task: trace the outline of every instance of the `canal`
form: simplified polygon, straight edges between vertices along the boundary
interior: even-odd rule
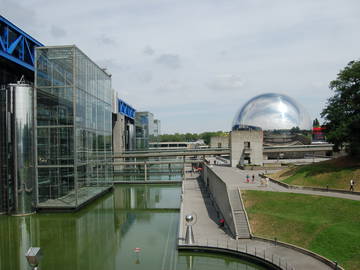
[[[264,269],[260,267],[233,257],[202,253],[178,252],[176,248],[177,232],[179,220],[180,195],[181,189],[180,185],[115,185],[114,191],[99,199],[83,209],[75,213],[38,214],[22,217],[0,216],[0,270],[24,270],[30,269],[24,256],[27,249],[31,246],[38,246],[42,248],[43,254],[40,266],[40,270],[62,270],[66,269],[83,270],[131,270],[135,269],[158,270],[192,269],[196,270],[209,269]]]

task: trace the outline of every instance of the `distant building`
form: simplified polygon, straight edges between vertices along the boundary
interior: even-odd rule
[[[136,110],[130,105],[124,101],[118,98],[117,93],[114,93],[113,102],[113,152],[115,153],[122,152],[126,150],[135,150],[135,120]]]
[[[331,145],[326,144],[324,137],[324,130],[320,127],[314,127],[312,130],[312,143],[310,137],[311,131],[311,121],[305,109],[293,99],[285,95],[272,93],[257,96],[249,100],[240,108],[233,121],[232,130],[229,136],[220,136],[212,137],[210,141],[211,148],[229,147],[231,150],[231,162],[232,166],[245,165],[247,164],[260,165],[267,160],[292,159],[299,159],[319,157],[330,157],[332,153]],[[310,144],[321,144],[324,146],[317,148]]]
[[[149,146],[149,141],[151,137],[155,137],[161,134],[161,129],[160,120],[156,119],[154,119],[154,117],[153,113],[146,111],[142,111],[144,112],[136,112],[135,124],[136,128],[136,148],[139,149],[147,149]]]
[[[153,135],[156,136],[157,136],[161,135],[161,121],[157,119],[154,119],[154,128]]]
[[[317,144],[326,143],[325,132],[325,128],[323,127],[313,127],[312,130],[312,144]]]
[[[213,148],[228,148],[229,146],[229,135],[226,135],[222,136],[214,136],[210,138],[210,147]]]

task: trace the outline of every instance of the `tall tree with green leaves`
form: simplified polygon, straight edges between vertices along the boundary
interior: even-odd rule
[[[329,98],[326,106],[321,114],[325,121],[324,123],[327,140],[335,144],[336,149],[338,149],[345,144],[348,145],[349,153],[356,156],[360,156],[360,61],[351,61],[345,68],[340,71],[335,80],[331,81],[329,86],[335,93],[333,97]]]
[[[319,127],[320,125],[319,121],[316,117],[313,121],[313,127]]]

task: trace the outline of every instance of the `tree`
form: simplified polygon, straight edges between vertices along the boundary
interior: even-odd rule
[[[313,127],[320,127],[320,124],[318,119],[316,117],[313,121]]]
[[[300,132],[300,129],[297,125],[296,127],[292,127],[290,130],[291,135],[292,134],[296,134]]]
[[[178,134],[180,133],[170,134],[166,134],[160,135],[156,137],[156,140],[162,142],[180,142],[184,141],[189,142],[194,142],[200,139],[203,139],[206,144],[209,144],[212,136],[224,136],[228,134],[222,131],[219,131],[215,132],[205,132],[198,134],[194,133]],[[155,141],[155,139],[152,140]]]
[[[325,133],[328,141],[334,143],[336,149],[338,149],[344,145],[348,145],[349,153],[356,156],[360,156],[360,74],[360,61],[351,61],[344,69],[340,71],[335,80],[331,81],[329,87],[336,92],[333,97],[329,98],[326,106],[320,115],[325,119],[324,125],[325,127]]]

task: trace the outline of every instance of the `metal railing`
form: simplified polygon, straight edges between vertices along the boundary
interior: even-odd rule
[[[149,149],[139,150],[135,150],[120,152],[114,152],[114,154],[133,154],[144,153],[163,152],[200,152],[215,151],[219,152],[223,151],[230,150],[230,148],[196,148],[178,149],[163,149],[159,148],[161,149]]]
[[[199,249],[204,248],[205,251],[207,248],[214,249],[222,249],[225,251],[240,253],[239,254],[241,258],[241,254],[249,255],[251,257],[255,257],[254,260],[261,260],[274,265],[284,270],[295,270],[295,268],[288,260],[283,257],[274,254],[273,249],[274,245],[264,248],[254,247],[254,244],[242,243],[236,240],[216,240],[212,239],[200,240],[195,241],[193,244],[186,244],[184,239],[179,239],[179,248],[183,247],[188,249],[189,248],[194,247],[194,249]]]

